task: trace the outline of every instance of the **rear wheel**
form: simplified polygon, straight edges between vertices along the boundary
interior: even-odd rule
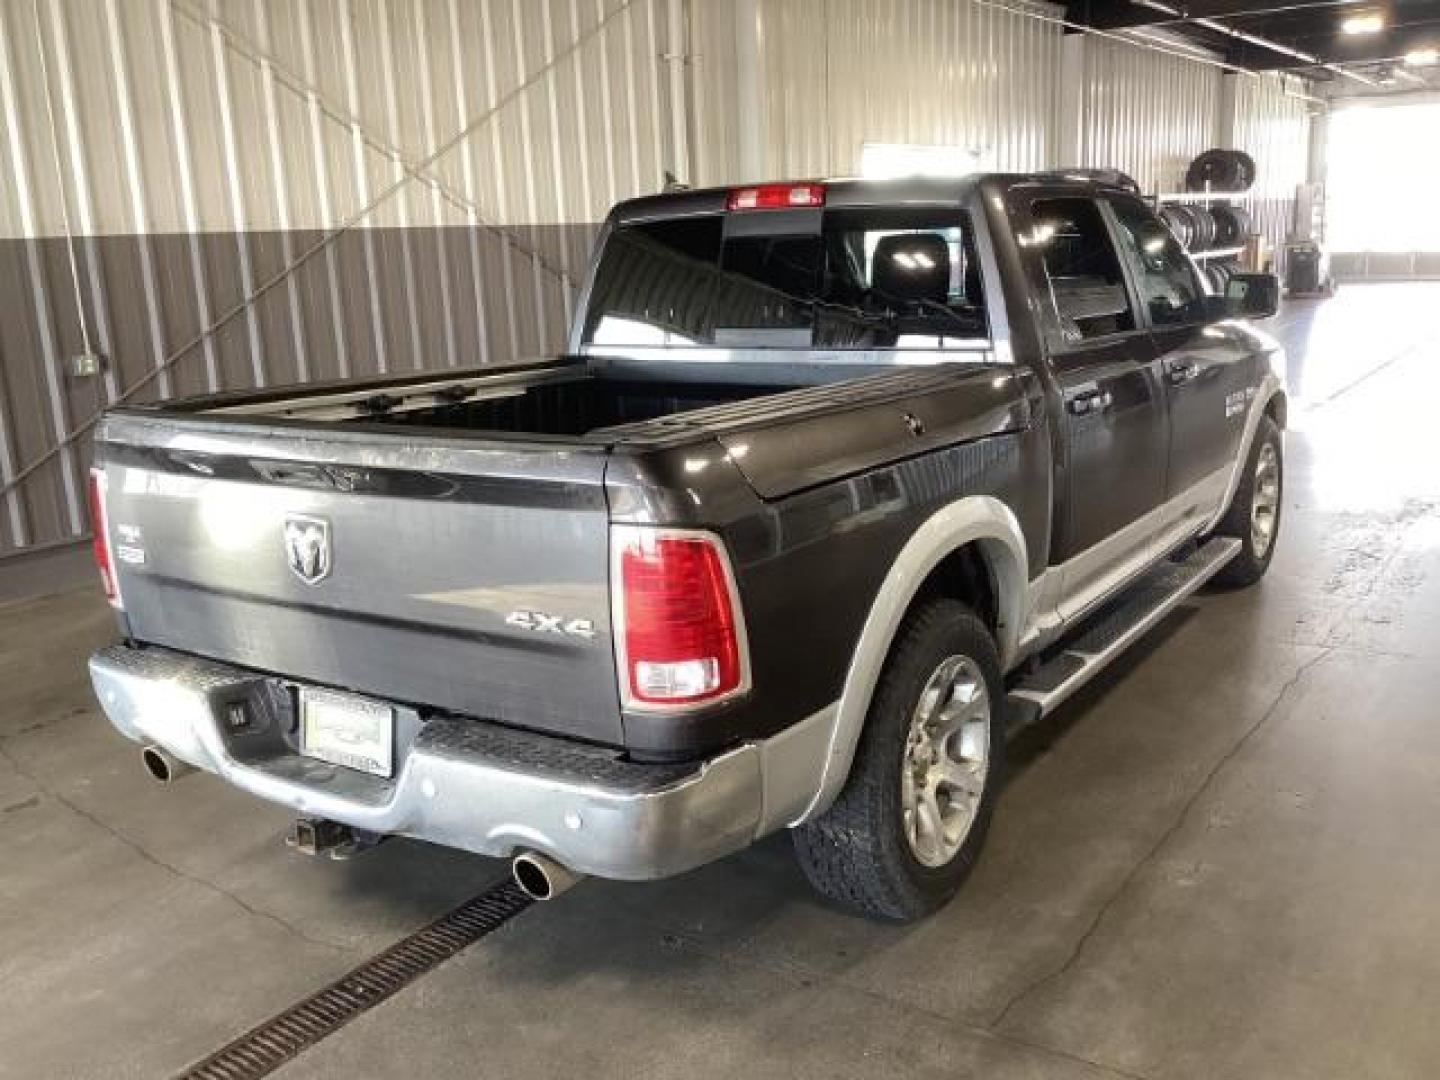
[[[796,828],[793,835],[798,858],[811,884],[822,894],[851,910],[879,920],[909,921],[933,911],[955,894],[972,866],[984,838],[998,787],[1004,754],[1003,695],[998,654],[988,629],[967,607],[953,600],[932,600],[916,608],[903,623],[878,684],[847,782],[834,804],[816,820]]]
[[[1234,537],[1241,541],[1241,551],[1215,575],[1214,581],[1221,585],[1240,587],[1254,584],[1265,574],[1272,559],[1280,528],[1283,504],[1283,445],[1280,430],[1268,415],[1260,420],[1242,478],[1231,504],[1216,530],[1217,535]]]

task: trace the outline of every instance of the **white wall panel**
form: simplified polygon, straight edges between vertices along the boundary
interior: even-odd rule
[[[768,175],[789,177],[851,175],[858,169],[861,147],[867,142],[949,145],[976,151],[987,167],[1005,170],[1033,169],[1048,164],[1061,35],[1059,26],[1028,17],[1020,10],[1054,13],[1053,6],[1013,4],[1014,10],[967,0],[762,0],[761,9],[765,164]]]
[[[1248,152],[1256,160],[1257,176],[1251,208],[1257,219],[1258,229],[1275,245],[1283,242],[1291,229],[1296,186],[1307,179],[1311,108],[1316,104],[1301,96],[1297,83],[1284,75],[1268,74],[1257,78],[1237,77],[1234,146]]]
[[[1087,39],[1083,89],[1085,122],[1082,132],[1083,166],[1117,168],[1132,176],[1145,192],[1180,190],[1184,172],[1194,155],[1215,144],[1220,94],[1221,69],[1208,64],[1102,37]]]
[[[73,147],[83,150],[95,232],[125,234],[134,226],[126,174],[116,48],[105,12],[110,9],[120,41],[151,231],[186,231],[163,37],[167,24],[174,41],[179,95],[200,227],[208,231],[276,228],[284,217],[296,229],[332,227],[360,207],[352,135],[365,149],[360,174],[372,196],[397,178],[396,157],[412,165],[497,104],[503,140],[485,163],[487,172],[504,171],[507,191],[522,193],[528,176],[538,189],[532,215],[522,194],[506,217],[487,207],[494,224],[594,221],[617,199],[657,189],[670,162],[671,124],[665,61],[668,7],[664,0],[67,0],[40,0],[37,24],[32,0],[0,0],[9,24],[22,133],[36,165],[36,219],[45,236],[62,233],[62,191],[75,203]],[[309,129],[309,112],[318,113],[331,193],[328,215],[311,184],[277,187],[269,170],[271,127],[279,120],[282,154],[294,174],[312,173],[317,146]],[[429,187],[411,183],[375,208],[372,224],[436,223]],[[431,169],[445,191],[441,213],[452,223],[465,219],[459,148]],[[41,69],[46,61],[59,130],[63,185],[55,171]],[[14,236],[17,228],[13,206],[0,199],[0,235]],[[239,198],[227,174],[227,138],[237,149]],[[487,122],[466,143],[476,153],[488,143]],[[595,174],[581,190],[579,159]]]

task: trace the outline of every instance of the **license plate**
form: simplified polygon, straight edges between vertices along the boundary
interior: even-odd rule
[[[327,691],[306,689],[301,691],[301,751],[307,756],[378,776],[390,777],[393,767],[394,710],[388,706],[354,696]]]

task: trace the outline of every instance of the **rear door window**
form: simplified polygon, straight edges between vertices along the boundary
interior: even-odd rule
[[[1089,198],[1067,197],[1035,200],[1030,207],[1031,227],[1029,235],[1021,237],[1022,245],[1039,251],[1048,302],[1053,306],[1063,343],[1074,343],[1133,330],[1138,326],[1119,257],[1097,204]]]
[[[974,350],[989,346],[983,293],[973,240],[965,214],[952,208],[829,209],[822,213],[744,212],[743,228],[728,228],[725,214],[620,226],[610,233],[598,267],[583,331],[584,344],[599,347],[659,346],[668,347]]]

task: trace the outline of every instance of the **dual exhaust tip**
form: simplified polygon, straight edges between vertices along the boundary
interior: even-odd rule
[[[517,887],[534,901],[548,901],[561,895],[583,880],[583,876],[537,852],[525,851],[512,858],[511,872]],[[184,762],[155,744],[147,744],[141,750],[142,765],[153,780],[162,785],[168,785],[194,771],[194,767]]]

